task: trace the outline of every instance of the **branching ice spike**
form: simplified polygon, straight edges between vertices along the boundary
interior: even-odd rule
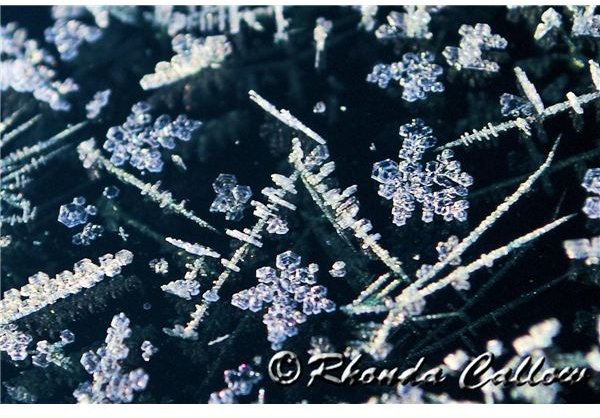
[[[511,195],[507,196],[501,204],[493,211],[457,245],[448,253],[445,259],[437,263],[424,275],[418,280],[410,285],[411,288],[418,288],[431,279],[444,268],[453,260],[458,258],[483,235],[483,233],[493,226],[503,214],[504,214],[524,195],[530,191],[534,183],[545,171],[551,164],[560,140],[560,135],[555,141],[545,160],[536,171],[529,176]]]
[[[174,336],[186,339],[197,339],[198,335],[196,330],[207,314],[209,305],[219,299],[219,291],[223,285],[230,276],[232,271],[237,272],[241,271],[238,264],[246,257],[253,245],[248,240],[244,240],[241,246],[236,249],[229,259],[222,258],[221,263],[225,268],[213,283],[212,287],[204,293],[202,303],[196,305],[195,311],[191,313],[190,319],[185,326],[177,324],[172,328],[162,328],[167,335]],[[264,204],[252,201],[257,209],[254,213],[258,219],[251,230],[246,230],[244,234],[253,239],[260,236],[264,229],[269,230],[269,221],[273,218],[272,214],[279,211],[281,207],[289,208],[289,203],[283,199],[287,193],[296,194],[295,184],[300,174],[296,171],[288,177],[276,174],[272,175],[273,182],[281,188],[279,189],[272,189],[272,193],[276,194],[281,197],[277,200],[270,199],[268,204]]]
[[[182,249],[191,254],[199,256],[207,256],[215,258],[219,258],[221,255],[209,247],[203,246],[199,244],[186,242],[185,241],[169,237],[164,239],[171,244],[177,247]]]
[[[283,123],[291,128],[299,131],[320,144],[325,144],[326,142],[324,139],[312,130],[304,125],[287,110],[283,109],[279,110],[273,105],[253,90],[250,90],[248,94],[251,100],[258,104],[261,108],[275,117]]]
[[[0,136],[0,149],[4,148],[9,142],[21,133],[27,130],[43,117],[41,114],[37,114],[13,129],[11,129],[7,134]],[[1,126],[5,128],[9,125],[10,121],[2,121]],[[3,134],[4,129],[0,130],[0,134]]]
[[[5,325],[38,311],[72,294],[76,294],[86,288],[91,288],[106,277],[113,277],[120,274],[122,267],[131,263],[134,255],[128,250],[122,250],[113,255],[107,254],[99,258],[99,265],[94,264],[90,259],[82,259],[74,265],[73,272],[66,271],[56,274],[55,278],[50,278],[46,273],[40,272],[30,277],[27,284],[19,289],[12,289],[6,290],[0,303],[0,326]]]
[[[214,232],[219,233],[217,229],[197,216],[194,212],[185,207],[185,201],[175,202],[170,191],[160,191],[160,181],[153,185],[142,181],[133,175],[122,169],[113,165],[110,161],[101,155],[100,151],[96,147],[94,138],[81,142],[78,146],[78,150],[79,158],[85,168],[90,168],[97,165],[101,167],[121,181],[138,189],[142,195],[147,195],[150,199],[159,204],[160,208],[165,208],[186,218],[196,223],[201,227],[208,229]]]
[[[335,165],[333,161],[325,162],[330,157],[326,145],[319,145],[313,151],[318,157],[314,157],[312,153],[305,157],[299,139],[293,137],[292,144],[292,151],[288,159],[294,166],[311,197],[321,210],[325,216],[334,227],[339,236],[352,247],[344,231],[349,228],[361,244],[363,250],[369,250],[397,275],[404,280],[409,280],[398,259],[390,255],[391,254],[377,243],[381,235],[372,232],[372,223],[366,218],[356,219],[359,208],[359,203],[356,197],[352,196],[356,190],[356,186],[352,186],[340,193],[340,189],[331,189],[322,181],[334,171]]]
[[[504,246],[482,255],[476,260],[466,266],[460,266],[448,275],[441,279],[428,285],[420,290],[407,293],[403,292],[396,300],[380,328],[376,331],[367,349],[374,358],[381,359],[386,357],[390,347],[386,342],[388,336],[391,330],[405,322],[413,313],[414,306],[419,305],[418,311],[423,309],[426,297],[457,281],[468,281],[470,275],[482,268],[492,266],[497,260],[506,256],[510,253],[545,234],[571,219],[576,215],[568,215],[524,235],[512,241]]]
[[[479,130],[474,129],[471,133],[465,132],[457,139],[438,148],[441,149],[450,148],[458,146],[467,146],[473,142],[478,141],[483,141],[498,137],[500,134],[516,128],[522,130],[527,134],[529,130],[529,125],[535,122],[541,122],[550,117],[569,110],[573,109],[571,102],[576,99],[581,108],[586,104],[594,101],[600,98],[600,78],[598,69],[598,65],[595,61],[591,60],[589,62],[591,76],[596,90],[590,93],[582,94],[565,101],[550,106],[543,109],[542,113],[533,115],[526,118],[519,118],[494,125],[490,123],[485,127]],[[527,85],[528,80],[524,83]]]
[[[558,219],[548,224],[534,230],[512,241],[504,246],[482,255],[476,260],[466,266],[461,266],[445,277],[423,288],[419,292],[419,297],[425,297],[434,293],[446,286],[457,280],[463,280],[478,270],[485,267],[491,267],[497,260],[508,255],[515,250],[538,238],[554,229],[564,223],[573,218],[576,214],[572,214]]]
[[[535,87],[529,80],[525,72],[519,67],[515,67],[514,71],[521,88],[528,99],[532,104],[538,114],[542,114],[544,111],[544,106],[540,96]]]
[[[54,145],[86,126],[88,122],[84,121],[65,129],[59,133],[46,140],[41,141],[32,146],[28,146],[12,152],[4,157],[0,160],[0,166],[3,170],[12,165],[20,162],[36,154],[40,153],[46,149]]]

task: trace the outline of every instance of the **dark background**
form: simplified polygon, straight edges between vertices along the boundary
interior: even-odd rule
[[[272,45],[273,22],[267,20],[262,34],[247,29],[232,38],[234,52],[220,70],[208,70],[177,84],[144,93],[139,86],[139,79],[172,55],[168,35],[145,24],[128,25],[113,19],[98,44],[83,45],[75,61],[58,66],[60,77],[72,76],[81,87],[71,113],[56,115],[41,103],[37,109],[45,119],[3,152],[50,137],[66,125],[85,118],[84,106],[94,92],[111,87],[113,95],[101,118],[69,140],[73,146],[35,175],[25,194],[38,206],[38,219],[26,225],[4,228],[3,235],[10,234],[14,242],[2,251],[2,290],[22,286],[30,275],[40,270],[53,275],[85,257],[93,258],[127,247],[136,257],[120,278],[108,279],[92,289],[24,319],[18,323],[37,340],[57,340],[59,331],[68,327],[76,334],[76,342],[65,349],[75,364],[71,370],[34,368],[28,360],[15,365],[2,353],[2,381],[13,386],[22,385],[41,402],[73,402],[72,392],[80,382],[91,379],[78,364],[82,352],[100,346],[112,316],[122,311],[131,319],[133,330],[126,370],[141,366],[151,375],[147,389],[135,398],[137,402],[205,403],[211,393],[224,387],[222,371],[259,358],[267,402],[363,402],[388,390],[377,387],[336,388],[328,385],[282,387],[270,382],[265,368],[272,354],[260,315],[241,311],[228,304],[231,294],[255,285],[254,269],[274,263],[275,255],[290,248],[303,256],[303,263],[317,262],[321,267],[319,279],[339,307],[350,302],[368,281],[385,271],[382,265],[352,251],[340,240],[303,190],[297,200],[298,212],[289,216],[292,232],[270,241],[243,264],[242,272],[228,281],[201,328],[199,341],[186,341],[166,336],[160,329],[185,322],[200,297],[187,302],[159,290],[162,284],[184,277],[186,257],[164,242],[166,235],[207,245],[229,255],[230,241],[214,235],[177,216],[163,213],[156,205],[107,174],[91,179],[78,161],[74,145],[92,135],[102,144],[108,127],[122,124],[134,102],[144,99],[153,104],[155,115],[184,113],[205,123],[190,143],[178,143],[175,152],[182,156],[189,170],[182,172],[165,157],[164,172],[142,176],[148,182],[162,181],[162,186],[219,229],[248,227],[254,222],[249,209],[239,226],[207,211],[214,196],[211,184],[219,173],[235,173],[240,184],[251,185],[255,198],[270,181],[270,173],[290,173],[287,155],[291,133],[268,117],[246,96],[252,88],[281,108],[286,108],[327,140],[341,186],[358,185],[362,216],[371,219],[385,247],[404,262],[409,273],[436,259],[435,244],[451,234],[463,237],[519,185],[510,181],[536,170],[558,134],[563,134],[555,162],[573,162],[545,176],[502,220],[462,257],[466,262],[551,221],[556,216],[578,213],[573,220],[472,278],[473,289],[462,294],[447,290],[429,299],[426,313],[460,312],[462,316],[451,321],[425,321],[399,328],[391,340],[396,347],[384,365],[410,366],[423,354],[432,367],[458,347],[479,355],[488,339],[497,338],[508,344],[532,325],[553,316],[564,325],[550,352],[587,352],[597,340],[595,325],[599,298],[597,269],[566,260],[562,240],[598,235],[598,222],[587,219],[581,211],[587,192],[579,185],[587,168],[598,166],[598,156],[584,159],[581,154],[598,149],[598,106],[587,105],[581,130],[576,130],[569,113],[550,119],[528,139],[511,132],[494,141],[456,149],[456,158],[475,179],[467,223],[446,223],[437,217],[432,224],[421,224],[419,208],[407,225],[399,229],[390,223],[391,202],[381,200],[370,174],[373,162],[396,157],[401,144],[397,127],[418,116],[433,128],[440,144],[456,139],[463,132],[502,120],[498,98],[504,92],[518,94],[513,68],[520,65],[538,87],[547,105],[562,101],[566,92],[584,93],[593,90],[586,63],[589,58],[598,59],[598,41],[582,38],[566,41],[564,35],[552,49],[544,49],[533,42],[534,27],[523,15],[512,21],[504,7],[448,7],[431,16],[432,40],[380,43],[372,34],[356,29],[360,14],[346,7],[290,7],[285,14],[292,19],[289,45]],[[418,103],[404,102],[398,85],[382,90],[364,80],[374,64],[398,61],[404,52],[430,50],[444,69],[445,92]],[[450,70],[440,53],[446,45],[459,45],[458,26],[486,22],[509,42],[507,50],[497,55],[501,71],[491,76]],[[381,317],[350,317],[339,311],[310,318],[283,347],[306,356],[311,336],[327,335],[336,350],[342,350],[361,324]],[[56,221],[59,206],[81,195],[100,209],[94,221],[106,227],[104,235],[87,248],[71,245],[72,231]],[[15,20],[41,42],[44,28],[52,24],[49,7],[2,7],[2,25]],[[326,68],[315,72],[312,30],[319,15],[333,20],[334,28],[327,41]],[[598,378],[563,390],[556,401],[598,402]],[[23,103],[33,103],[31,96],[2,92],[3,118]],[[480,400],[477,393],[462,393],[454,382],[431,391],[450,393],[454,398]],[[165,256],[170,265],[168,276],[157,276],[148,267],[149,260]],[[345,279],[333,279],[325,272],[339,258],[350,265]],[[139,345],[147,338],[160,350],[148,364],[141,360]],[[117,200],[109,202],[101,196],[103,188],[115,184],[122,190]],[[203,293],[222,269],[214,263],[201,281]],[[312,106],[321,99],[328,105],[325,114],[312,114]],[[226,333],[232,336],[220,344],[206,346],[208,342]],[[130,234],[126,243],[116,234],[120,225]],[[390,9],[381,7],[378,16],[381,24]],[[534,22],[544,8],[529,11]],[[2,402],[12,402],[2,387]],[[253,402],[257,391],[240,401]]]

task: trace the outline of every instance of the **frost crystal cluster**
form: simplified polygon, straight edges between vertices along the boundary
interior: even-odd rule
[[[459,47],[453,47],[449,46],[444,49],[443,54],[449,65],[454,67],[459,71],[464,68],[481,71],[492,72],[498,72],[499,66],[496,62],[489,60],[483,58],[483,52],[492,49],[505,49],[508,41],[499,35],[492,34],[490,26],[486,24],[478,23],[474,27],[469,25],[462,25],[459,30],[459,34],[462,36]]]
[[[583,36],[600,37],[600,15],[594,14],[596,5],[591,5],[589,6],[570,6],[568,7],[572,13],[573,22],[572,31],[573,35],[578,36]]]
[[[421,39],[429,39],[433,36],[429,29],[429,23],[431,19],[427,6],[404,6],[405,12],[401,13],[396,11],[391,11],[387,17],[387,24],[383,24],[376,30],[375,35],[380,39],[408,38]]]
[[[240,396],[246,396],[250,394],[253,388],[262,378],[261,374],[255,371],[248,365],[244,363],[239,366],[237,370],[233,369],[224,370],[224,380],[228,387],[217,392],[213,392],[210,396],[209,401],[210,404],[228,404],[237,403],[237,398]]]
[[[55,59],[45,50],[39,47],[37,41],[27,39],[27,32],[23,29],[19,29],[15,23],[10,23],[5,26],[0,26],[0,54],[2,58],[0,64],[0,90],[5,91],[10,88],[18,92],[31,92],[36,99],[47,103],[53,110],[66,111],[71,110],[71,104],[63,97],[72,92],[78,91],[79,87],[73,80],[68,78],[61,82],[55,79],[56,71],[50,67],[55,64]]]
[[[172,47],[176,55],[171,58],[170,62],[162,61],[156,65],[154,73],[146,75],[140,80],[140,84],[144,90],[149,90],[154,89],[171,84],[197,73],[206,68],[217,68],[232,51],[231,45],[223,35],[209,36],[203,39],[195,37],[189,34],[179,34],[172,39]]]
[[[94,264],[90,259],[83,259],[74,264],[73,273],[66,270],[57,274],[54,278],[50,278],[46,273],[40,272],[28,278],[28,283],[19,289],[14,288],[5,291],[0,302],[0,326],[4,325],[28,315],[84,289],[93,287],[107,276],[111,278],[120,274],[122,267],[131,263],[134,255],[128,250],[121,250],[114,255],[108,253],[99,258],[99,265]]]
[[[185,115],[180,115],[173,121],[169,115],[160,115],[155,121],[150,113],[151,107],[147,102],[138,102],[132,106],[131,113],[127,118],[126,122],[119,126],[111,127],[107,132],[103,148],[111,153],[110,162],[116,166],[123,166],[126,162],[141,171],[161,172],[164,164],[161,153],[161,148],[171,150],[175,148],[176,139],[186,142],[190,140],[194,131],[201,127],[201,122],[190,119]]]
[[[320,285],[316,285],[316,275],[319,266],[311,263],[308,268],[300,267],[301,257],[291,251],[287,251],[278,255],[276,259],[276,269],[271,267],[262,267],[256,270],[256,276],[260,282],[255,286],[234,294],[231,301],[232,305],[244,310],[255,312],[263,311],[263,305],[270,304],[270,305],[263,317],[263,322],[267,327],[268,339],[272,344],[273,351],[279,349],[286,339],[298,333],[298,325],[305,322],[308,315],[314,315],[324,312],[331,312],[335,310],[335,303],[326,297],[327,289]]]
[[[44,33],[46,41],[50,43],[54,43],[63,61],[71,61],[77,56],[79,48],[83,42],[94,43],[100,39],[102,32],[98,27],[87,25],[76,20],[57,19],[52,27],[47,28]]]
[[[412,216],[418,202],[422,208],[422,221],[427,223],[433,221],[435,215],[439,215],[446,221],[456,220],[465,221],[467,217],[468,202],[464,199],[468,193],[468,189],[473,183],[472,177],[461,169],[460,163],[453,159],[453,152],[447,148],[433,160],[426,163],[422,162],[424,152],[435,145],[436,139],[431,135],[432,130],[419,119],[415,119],[411,123],[400,126],[400,136],[404,139],[399,155],[400,161],[397,163],[389,159],[375,163],[372,172],[372,178],[380,183],[378,194],[388,200],[392,200],[393,204],[392,215],[394,224],[401,226]]]
[[[10,324],[6,326],[0,326],[0,351],[6,352],[13,361],[20,361],[26,359],[29,354],[27,349],[32,340],[31,336],[18,330],[16,324]]]
[[[108,90],[99,91],[95,93],[91,101],[87,103],[85,107],[86,111],[86,115],[87,119],[94,119],[98,117],[101,111],[108,103],[111,93],[111,89],[106,89]]]
[[[87,373],[93,376],[93,382],[83,382],[73,393],[78,403],[132,403],[134,393],[145,389],[149,378],[143,369],[136,369],[128,373],[123,372],[123,362],[128,358],[129,350],[124,341],[131,336],[131,330],[129,326],[130,322],[125,314],[121,313],[114,316],[108,329],[105,344],[95,351],[89,351],[84,353],[81,358],[81,363]]]
[[[247,207],[247,203],[252,196],[252,192],[249,186],[238,185],[235,175],[221,173],[217,178],[213,184],[213,188],[216,194],[216,196],[210,207],[210,212],[216,212],[225,213],[226,219],[235,221],[240,220],[243,216],[243,210]]]
[[[378,64],[374,66],[372,71],[367,77],[368,82],[377,84],[381,88],[386,88],[391,80],[398,81],[399,85],[403,88],[402,98],[409,102],[413,102],[417,100],[424,100],[429,92],[438,93],[444,91],[444,85],[436,79],[443,73],[442,67],[434,63],[434,55],[429,52],[422,52],[418,54],[408,52],[402,56],[402,61],[396,62],[389,65],[385,64]]]
[[[192,296],[198,295],[200,291],[200,285],[197,281],[185,279],[186,280],[177,280],[161,286],[161,290],[165,292],[170,293],[186,300],[190,300]]]
[[[51,344],[46,340],[42,340],[37,342],[35,353],[32,357],[32,363],[36,366],[44,368],[48,367],[51,364],[65,368],[70,365],[69,359],[64,355],[63,350],[65,346],[74,342],[75,338],[74,334],[70,330],[66,329],[60,332],[60,340]]]
[[[587,170],[583,180],[582,185],[587,191],[595,195],[587,198],[584,204],[583,211],[590,219],[600,219],[600,168],[592,168]]]

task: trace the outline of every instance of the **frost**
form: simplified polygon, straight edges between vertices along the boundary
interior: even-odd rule
[[[368,82],[377,84],[381,88],[386,88],[391,80],[396,80],[403,89],[402,98],[409,102],[413,102],[417,100],[424,100],[428,93],[439,93],[444,91],[444,85],[436,79],[442,75],[443,71],[442,67],[434,63],[434,56],[429,52],[422,52],[418,54],[412,53],[404,54],[401,61],[390,64],[378,64],[374,66],[372,71],[367,77]]]
[[[388,200],[392,200],[393,204],[392,214],[394,224],[401,227],[413,215],[417,202],[422,208],[422,221],[427,223],[433,221],[435,215],[439,215],[446,221],[466,221],[469,203],[464,199],[468,193],[468,189],[473,183],[472,177],[462,170],[459,162],[453,159],[453,153],[446,149],[436,156],[435,160],[424,163],[422,161],[424,152],[435,145],[436,139],[431,135],[432,131],[429,127],[425,126],[422,120],[417,119],[400,127],[400,135],[403,139],[402,147],[399,153],[400,162],[397,163],[389,159],[375,163],[372,172],[372,178],[380,184],[378,194]]]
[[[508,41],[499,35],[492,34],[490,26],[486,24],[478,23],[474,27],[469,25],[462,25],[459,30],[459,34],[462,36],[459,48],[449,46],[445,48],[443,54],[449,65],[454,67],[459,71],[464,68],[481,71],[492,72],[497,72],[500,66],[495,62],[483,58],[483,52],[492,49],[505,49]]]
[[[276,261],[277,270],[271,267],[262,267],[255,271],[259,282],[258,285],[234,294],[230,303],[240,309],[256,312],[264,309],[263,305],[270,305],[263,317],[263,322],[267,327],[268,335],[267,339],[272,343],[273,350],[277,350],[286,339],[298,333],[298,325],[305,322],[308,316],[335,310],[335,303],[326,298],[327,288],[316,284],[315,274],[308,269],[300,266],[302,257],[291,251],[287,251],[278,255]]]

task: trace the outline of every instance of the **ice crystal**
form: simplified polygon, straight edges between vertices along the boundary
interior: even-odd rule
[[[46,273],[40,272],[28,278],[28,283],[19,289],[12,289],[6,290],[0,303],[0,326],[4,325],[28,315],[84,289],[93,287],[107,276],[112,277],[120,274],[122,267],[131,263],[134,255],[128,250],[122,250],[113,255],[107,254],[99,258],[99,266],[86,258],[75,263],[72,272],[66,270],[57,274],[54,278],[50,278]]]
[[[86,200],[82,197],[75,197],[72,202],[61,206],[59,210],[58,221],[69,228],[72,228],[78,225],[87,223],[88,216],[94,214],[94,210],[93,206],[84,207]]]
[[[433,222],[434,215],[440,215],[446,221],[456,220],[463,221],[467,218],[468,201],[464,200],[473,181],[472,177],[462,170],[459,162],[453,159],[453,153],[446,149],[436,156],[435,160],[424,163],[422,161],[425,151],[435,145],[436,139],[431,135],[432,131],[429,127],[425,126],[422,120],[417,119],[400,127],[400,135],[403,139],[402,147],[399,153],[400,163],[388,159],[375,163],[372,172],[372,178],[380,183],[378,194],[388,200],[392,200],[393,204],[392,214],[394,224],[401,226],[412,216],[417,202],[422,206],[422,222]]]
[[[534,35],[534,39],[539,40],[546,36],[548,33],[557,28],[560,28],[562,24],[562,16],[554,8],[550,7],[544,11],[544,12],[541,16],[541,22],[537,26]]]
[[[313,108],[313,113],[318,114],[324,113],[326,110],[326,106],[324,102],[322,101],[320,101],[316,103]]]
[[[79,48],[83,42],[94,43],[98,41],[102,35],[102,31],[98,27],[88,25],[73,19],[69,20],[60,18],[55,21],[53,26],[46,29],[44,33],[46,41],[55,44],[60,54],[62,60],[67,61],[72,61],[77,56]]]
[[[361,14],[361,19],[359,25],[359,27],[363,28],[365,31],[370,32],[375,29],[376,21],[376,17],[378,9],[378,6],[369,5],[367,6],[353,6],[354,8],[359,10]]]
[[[43,368],[47,367],[51,364],[65,368],[70,365],[70,360],[64,355],[63,350],[65,346],[74,342],[75,338],[74,334],[70,330],[66,329],[60,332],[60,340],[51,344],[46,340],[42,340],[37,342],[35,353],[32,356],[32,363],[37,366]]]
[[[171,58],[170,62],[161,61],[156,65],[154,73],[146,75],[140,80],[140,84],[144,90],[149,90],[154,89],[171,84],[197,73],[206,68],[217,68],[231,52],[232,48],[226,37],[221,35],[215,36],[209,36],[203,39],[196,38],[189,34],[179,34],[172,39],[172,47],[176,55]]]
[[[332,22],[320,16],[316,21],[315,27],[313,31],[313,36],[315,43],[316,47],[315,58],[315,62],[314,67],[318,69],[321,65],[321,57],[325,49],[326,40],[332,28]]]
[[[224,370],[224,378],[227,388],[211,394],[209,399],[209,403],[214,404],[226,404],[237,403],[237,398],[241,396],[246,396],[250,394],[253,388],[262,378],[261,374],[255,371],[248,365],[244,363],[239,366],[237,370],[234,369]]]
[[[95,351],[86,351],[81,358],[81,363],[87,373],[93,376],[93,382],[82,383],[73,393],[78,403],[132,403],[134,393],[145,389],[149,378],[143,369],[137,369],[127,373],[123,372],[123,362],[128,358],[129,350],[124,341],[131,336],[130,322],[123,312],[114,316],[108,329],[105,344]]]
[[[572,34],[576,36],[583,36],[600,37],[600,15],[595,14],[596,5],[592,5],[588,6],[568,6],[573,16]]]
[[[225,213],[226,220],[240,220],[243,216],[243,212],[252,195],[252,192],[249,186],[238,185],[235,175],[221,173],[212,184],[213,188],[216,194],[216,196],[210,207],[210,212],[214,212]]]
[[[393,10],[387,17],[387,24],[382,25],[376,30],[375,35],[380,39],[408,38],[419,39],[429,39],[433,36],[429,29],[429,23],[431,20],[431,16],[428,12],[429,7],[425,6],[403,6],[405,10],[404,14]]]
[[[513,95],[508,93],[505,93],[500,96],[501,113],[503,116],[518,117],[525,117],[530,116],[534,113],[534,109],[532,104],[527,100],[521,97]]]
[[[71,107],[70,103],[65,99],[66,95],[79,89],[77,84],[73,80],[68,78],[61,82],[55,79],[57,73],[51,68],[55,63],[54,58],[45,50],[39,47],[35,40],[28,40],[26,31],[17,27],[16,23],[11,23],[0,27],[0,55],[2,59],[0,63],[0,90],[5,91],[10,88],[18,92],[32,92],[34,97],[38,100],[47,103],[53,110],[68,111]]]
[[[163,168],[164,163],[162,159],[161,148],[170,150],[174,149],[176,139],[186,142],[190,140],[194,131],[201,127],[201,122],[193,120],[182,114],[172,121],[169,115],[161,115],[154,120],[150,113],[151,107],[147,102],[138,102],[132,106],[131,113],[127,118],[126,122],[119,126],[111,127],[107,132],[103,148],[111,153],[110,162],[116,166],[123,166],[126,162],[141,171],[160,172]]]
[[[409,102],[413,102],[417,100],[424,100],[428,93],[438,93],[444,91],[444,85],[436,79],[443,73],[442,67],[434,63],[434,56],[429,52],[422,52],[418,54],[409,52],[404,54],[401,61],[390,64],[378,64],[374,66],[372,71],[367,77],[368,82],[377,84],[381,88],[386,88],[391,80],[398,81],[399,85],[403,88],[402,98]]]
[[[583,180],[582,185],[587,191],[595,194],[600,195],[600,168],[591,168],[593,169],[588,169],[585,175]]]
[[[169,265],[167,261],[163,258],[159,259],[154,259],[149,262],[149,267],[157,274],[159,274],[164,275],[168,273],[169,269]]]
[[[120,191],[118,187],[114,186],[108,186],[104,188],[103,192],[103,196],[104,196],[108,199],[113,199],[117,197],[119,195]]]
[[[329,272],[332,277],[344,277],[346,274],[346,263],[342,261],[337,261],[333,263],[332,267],[329,271]]]
[[[165,292],[170,293],[186,300],[190,300],[192,296],[198,295],[200,291],[200,285],[197,281],[193,280],[189,280],[177,280],[161,286],[161,289]]]
[[[492,34],[490,26],[486,24],[479,23],[474,26],[466,25],[462,25],[459,30],[459,34],[462,36],[459,47],[453,47],[449,46],[445,48],[443,54],[449,65],[454,67],[459,71],[464,68],[481,71],[492,72],[498,72],[499,66],[496,62],[483,58],[483,52],[492,49],[505,49],[508,41],[499,35]]]
[[[13,361],[18,361],[26,359],[29,354],[27,349],[32,340],[31,336],[18,330],[16,324],[10,324],[6,326],[0,326],[0,351],[6,352]]]
[[[86,104],[86,115],[87,119],[94,119],[98,117],[102,110],[108,103],[111,93],[111,89],[106,89],[108,90],[99,91],[95,93],[92,100]]]
[[[38,397],[28,392],[26,388],[22,386],[13,386],[9,385],[5,382],[3,382],[6,389],[7,394],[14,400],[20,403],[27,403],[25,404],[35,403],[38,399]]]
[[[573,259],[584,260],[586,264],[591,265],[600,263],[600,236],[589,239],[583,238],[579,239],[567,240],[563,241],[563,246],[569,259]]]
[[[584,204],[583,211],[590,219],[600,219],[600,168],[593,168],[587,170],[581,185],[589,192],[595,194],[595,196],[591,196],[587,198]]]
[[[82,231],[72,236],[72,243],[75,245],[81,245],[88,246],[93,241],[103,235],[104,229],[102,226],[90,223],[87,223],[82,230]]]
[[[151,359],[152,356],[158,352],[158,350],[150,341],[146,340],[144,341],[143,341],[141,345],[142,355],[143,360],[147,362]]]
[[[315,269],[300,267],[301,257],[291,251],[287,251],[278,255],[276,259],[276,269],[271,267],[262,267],[256,270],[256,276],[259,281],[258,285],[234,294],[230,303],[240,309],[255,312],[263,310],[263,305],[271,304],[263,317],[263,322],[267,327],[268,335],[267,339],[272,343],[273,350],[277,350],[286,339],[298,333],[298,325],[305,322],[308,316],[335,310],[335,303],[326,297],[327,289],[320,285],[316,285]]]
[[[456,235],[452,235],[444,242],[439,242],[436,247],[436,250],[438,254],[438,260],[442,262],[446,261],[449,255],[459,243],[459,239]],[[449,261],[449,265],[460,265],[461,261],[460,256]]]

